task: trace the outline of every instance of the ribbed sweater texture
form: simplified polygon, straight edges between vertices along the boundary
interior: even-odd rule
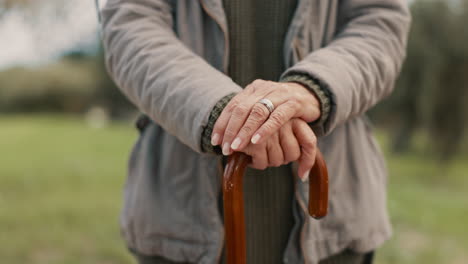
[[[257,79],[278,81],[285,68],[283,60],[283,41],[296,6],[296,1],[289,0],[284,1],[223,0],[228,23],[230,44],[229,75],[236,83],[243,87]],[[276,168],[269,168],[263,171],[251,169],[247,169],[244,179],[244,192],[247,247],[247,263],[282,263],[283,256],[294,221],[292,211],[294,191],[292,170],[289,165]]]

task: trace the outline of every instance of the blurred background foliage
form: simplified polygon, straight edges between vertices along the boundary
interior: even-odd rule
[[[418,134],[425,137],[426,153],[433,153],[435,157],[441,161],[448,161],[462,150],[463,142],[466,138],[466,127],[468,123],[468,53],[468,31],[466,27],[468,23],[468,1],[421,1],[414,1],[411,7],[413,18],[413,22],[408,45],[407,58],[393,95],[372,111],[374,119],[379,125],[384,126],[392,138],[392,150],[397,153],[407,152],[413,148],[415,141],[414,136]]]
[[[106,110],[113,119],[120,118],[135,110],[122,95],[107,74],[103,61],[103,54],[101,48],[97,54],[92,56],[78,52],[71,52],[54,62],[38,67],[15,67],[0,72],[0,111],[4,113],[27,113],[48,112],[78,114],[82,114],[94,107],[100,107]]]
[[[408,46],[408,55],[394,93],[389,98],[372,110],[370,114],[377,126],[386,128],[392,138],[392,151],[398,153],[412,150],[414,143],[414,136],[418,134],[427,138],[427,148],[442,161],[448,161],[466,146],[461,143],[465,140],[468,115],[468,88],[468,31],[465,27],[468,23],[468,1],[419,0],[412,2],[413,23]],[[102,107],[114,118],[124,117],[134,109],[120,93],[108,76],[103,63],[102,47],[96,47],[95,52],[69,51],[56,60],[44,65],[29,67],[19,66],[0,71],[0,112],[6,113],[49,112],[72,113],[83,113],[96,106]],[[5,1],[3,11],[20,7],[32,12],[37,8],[38,2],[25,0],[19,1]],[[58,7],[55,13],[61,14]]]
[[[118,232],[118,216],[125,173],[126,157],[137,134],[131,124],[138,111],[121,94],[106,73],[97,33],[91,44],[80,44],[49,54],[46,60],[35,60],[31,63],[13,63],[2,65],[2,55],[0,51],[0,155],[2,162],[0,169],[0,263],[132,263]],[[411,0],[413,22],[408,47],[408,55],[394,93],[369,113],[388,161],[390,174],[389,183],[389,208],[395,228],[395,237],[378,252],[377,263],[451,263],[455,264],[468,263],[468,231],[464,225],[468,215],[468,132],[468,4],[468,0]],[[46,29],[68,19],[70,10],[83,1],[41,0],[0,0],[0,26],[14,13],[20,14],[47,47],[53,35],[62,34]],[[48,50],[37,42],[37,52]],[[75,36],[70,42],[81,42],[81,37]],[[91,18],[84,19],[74,23],[83,23]]]

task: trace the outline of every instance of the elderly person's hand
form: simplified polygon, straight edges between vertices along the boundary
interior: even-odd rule
[[[294,118],[285,124],[276,132],[263,142],[258,144],[249,144],[241,151],[252,157],[252,160],[250,166],[256,169],[262,170],[268,167],[277,167],[290,162],[295,161],[299,161],[298,176],[304,181],[306,180],[312,167],[315,162],[317,148],[315,135],[312,130],[306,122],[298,118]]]
[[[256,80],[250,84],[240,93],[235,96],[224,109],[217,121],[214,127],[212,135],[212,145],[218,145],[222,142],[223,155],[227,155],[231,154],[233,150],[240,151],[250,143],[259,144],[263,142],[271,135],[275,133],[287,122],[293,118],[299,118],[307,122],[312,122],[316,120],[320,117],[320,104],[314,94],[301,84],[291,82],[287,83],[260,80]],[[269,99],[275,108],[271,113],[267,106],[258,102],[262,99]]]

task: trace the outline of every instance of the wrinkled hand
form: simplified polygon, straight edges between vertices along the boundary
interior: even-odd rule
[[[282,83],[260,80],[256,80],[250,84],[241,92],[234,97],[225,108],[218,119],[214,127],[212,135],[212,145],[218,145],[222,142],[223,155],[227,155],[231,154],[233,150],[240,151],[250,143],[259,144],[266,141],[267,138],[275,133],[287,122],[293,118],[300,118],[306,122],[312,122],[316,120],[320,117],[320,110],[319,103],[315,95],[302,85],[297,83]],[[265,97],[274,103],[275,109],[271,114],[263,104],[257,102]]]
[[[262,143],[256,144],[250,144],[241,151],[252,157],[252,160],[250,166],[256,169],[264,170],[268,167],[277,167],[293,161],[299,161],[299,165],[298,174],[304,182],[307,178],[309,173],[315,162],[317,148],[315,135],[312,130],[306,122],[300,119],[295,118],[287,122],[275,133]]]

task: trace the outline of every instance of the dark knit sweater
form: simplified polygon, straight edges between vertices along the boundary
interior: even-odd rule
[[[244,87],[255,79],[278,80],[284,69],[283,56],[283,42],[287,29],[295,8],[296,1],[262,1],[240,0],[223,0],[229,27],[230,46],[229,75],[237,84]],[[247,247],[247,263],[282,263],[283,253],[288,241],[290,232],[294,223],[292,212],[293,198],[293,177],[290,166],[283,166],[278,168],[269,168],[263,171],[247,169],[244,179],[244,192]]]
[[[278,80],[285,67],[283,60],[283,42],[297,3],[296,1],[262,1],[240,0],[223,0],[224,7],[228,21],[230,50],[228,75],[240,86],[244,87],[256,79]],[[289,164],[278,168],[269,168],[263,171],[247,169],[244,179],[244,191],[247,243],[247,263],[282,263],[283,254],[288,242],[290,232],[294,223],[292,212],[294,189],[294,181],[292,172]],[[229,101],[236,94],[231,94],[220,100],[213,110],[203,136],[202,144],[206,150],[220,153],[220,149],[211,147],[210,139],[213,126],[222,111]],[[328,117],[329,107],[329,102],[328,98],[314,81],[307,76],[291,75],[280,81],[293,81],[301,83],[317,94],[322,106],[322,119]]]

